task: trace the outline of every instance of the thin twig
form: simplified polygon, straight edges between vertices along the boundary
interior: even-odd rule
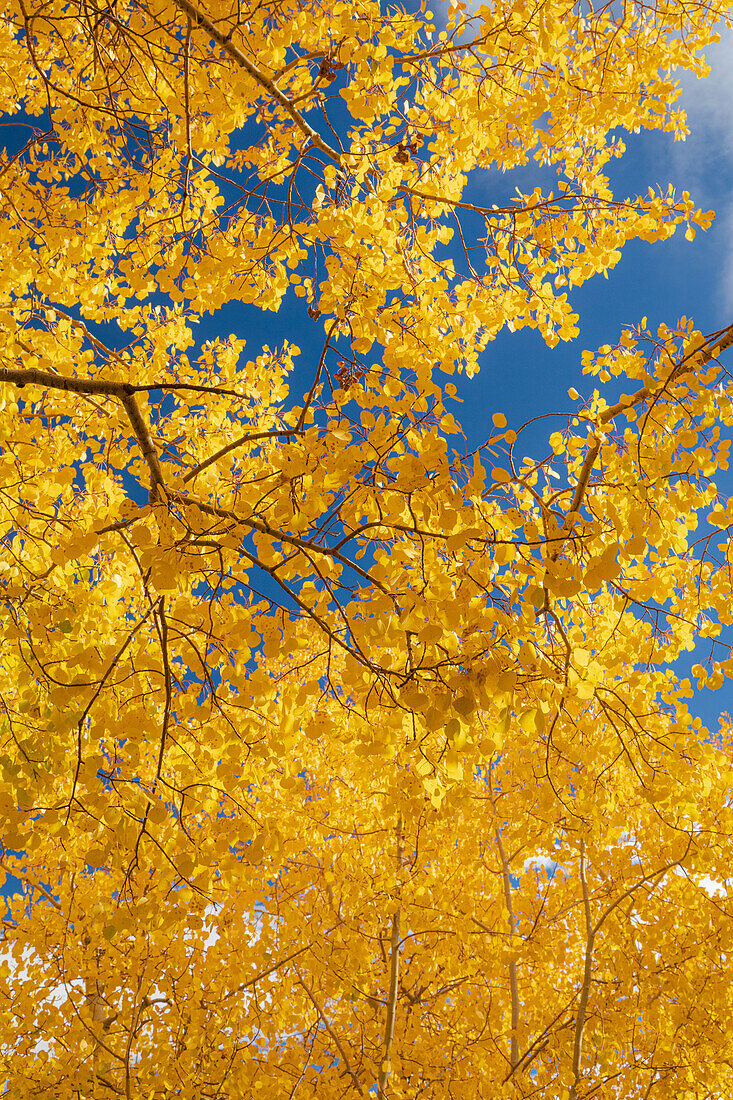
[[[186,205],[189,195],[189,181],[192,158],[190,99],[190,47],[192,32],[192,20],[188,15],[186,35],[184,46],[184,99],[186,142],[186,159],[185,163],[182,208]]]
[[[339,322],[337,317],[333,321],[328,331],[326,339],[317,366],[313,382],[308,393],[302,410],[296,425],[296,431],[301,431],[304,425],[307,412],[312,400],[319,381],[325,359],[329,346],[331,337],[335,329]]]

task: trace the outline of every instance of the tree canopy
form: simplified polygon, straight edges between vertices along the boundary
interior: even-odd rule
[[[0,803],[3,869],[19,882],[8,898],[0,967],[0,1077],[10,1098],[347,1098],[723,1099],[733,1092],[732,899],[726,894],[733,824],[729,719],[709,731],[695,715],[694,693],[732,676],[733,508],[719,482],[728,468],[733,387],[724,363],[733,325],[704,335],[686,318],[651,332],[643,319],[582,361],[597,388],[553,421],[543,456],[521,457],[517,426],[489,406],[481,446],[461,451],[460,402],[498,332],[534,327],[551,347],[578,334],[569,293],[617,263],[624,244],[708,228],[714,216],[671,188],[615,196],[608,176],[627,132],[649,129],[685,136],[674,71],[705,72],[703,52],[729,14],[725,5],[669,0],[604,4],[517,0],[406,6],[373,0],[83,0],[1,0],[0,111],[9,128],[0,167],[0,539]],[[271,341],[260,348],[218,328],[217,311],[234,304],[271,313]],[[686,677],[677,659],[698,647],[700,661]]]

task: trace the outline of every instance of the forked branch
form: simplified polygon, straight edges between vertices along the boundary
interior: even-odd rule
[[[325,1014],[319,1004],[310,988],[296,970],[296,974],[298,974],[298,980],[314,1007],[326,1030],[333,1041],[344,1063],[346,1070],[350,1076],[359,1094],[363,1097],[364,1091],[360,1081],[352,1067],[348,1056],[335,1032],[333,1030]]]
[[[175,0],[178,7],[189,16],[194,23],[205,30],[229,56],[255,80],[286,112],[293,120],[300,131],[309,138],[312,144],[330,159],[341,165],[341,155],[324,141],[320,135],[306,120],[272,79],[268,77],[233,44],[228,36],[222,33],[210,19],[188,0]]]
[[[74,378],[36,369],[0,368],[0,381],[10,383],[22,388],[29,383],[66,392],[114,397],[121,401],[150,472],[149,498],[151,503],[157,501],[164,486],[164,479],[156,448],[135,397],[135,392],[139,387],[126,383],[106,380]]]

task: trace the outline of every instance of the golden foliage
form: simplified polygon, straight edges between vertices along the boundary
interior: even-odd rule
[[[578,333],[567,290],[614,266],[628,239],[659,240],[712,222],[684,192],[614,198],[606,171],[626,129],[686,132],[670,71],[704,69],[702,54],[726,8],[678,1],[601,6],[509,0],[428,10],[361,0],[269,0],[265,4],[5,1],[0,26],[0,108],[28,138],[1,159],[0,192],[1,573],[0,786],[4,871],[20,880],[5,917],[0,1008],[0,1075],[10,1098],[345,1097],[725,1098],[733,1091],[730,979],[731,752],[728,719],[711,735],[687,707],[694,688],[673,663],[703,638],[711,659],[695,668],[697,687],[717,688],[731,676],[731,508],[713,479],[728,468],[733,402],[721,355],[733,341],[733,327],[705,337],[686,320],[652,335],[644,325],[582,359],[586,373],[625,384],[574,403],[542,462],[517,457],[515,429],[489,408],[483,446],[460,455],[457,387],[442,376],[476,373],[482,352],[503,328],[535,327],[551,346]],[[289,291],[305,352],[284,337],[247,359],[236,335],[197,342],[195,324],[229,302],[276,312]],[[506,206],[475,201],[487,172],[536,166],[557,174],[557,186],[521,192]],[[288,381],[300,369],[308,381],[300,401]]]

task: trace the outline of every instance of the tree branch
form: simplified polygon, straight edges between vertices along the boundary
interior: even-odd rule
[[[400,908],[393,913],[390,947],[390,980],[385,1025],[383,1058],[379,1069],[378,1086],[378,1097],[384,1097],[389,1074],[389,1061],[394,1032],[399,975],[400,925]]]
[[[224,446],[204,460],[186,474],[183,480],[183,485],[195,478],[201,472],[235,449],[248,443],[268,438],[288,437],[301,434],[296,428],[289,430],[276,430],[252,433],[243,435],[236,440]]]
[[[569,1095],[569,1100],[577,1100],[577,1088],[581,1074],[583,1034],[589,997],[592,971],[592,958],[595,936],[597,929],[593,927],[585,871],[585,841],[581,838],[580,845],[580,869],[579,873],[582,891],[586,931],[586,945],[584,965],[584,976],[576,1018],[572,1063],[573,1079]]]
[[[389,1062],[394,1032],[399,979],[400,923],[400,906],[393,912],[390,945],[390,982],[386,1005],[387,1009],[385,1022],[384,1049],[378,1075],[378,1097],[384,1097],[390,1071]],[[397,873],[401,871],[403,863],[403,827],[402,818],[400,814],[396,827],[397,853]],[[398,897],[402,889],[398,886]]]
[[[511,1010],[510,1064],[513,1070],[517,1067],[519,1060],[518,1028],[519,1024],[519,997],[516,960],[512,957],[509,967]],[[512,937],[516,930],[516,918],[513,910],[509,867],[499,829],[495,827],[495,835],[502,865],[502,877],[505,901]]]
[[[204,513],[217,518],[228,520],[236,524],[269,536],[274,540],[294,547],[305,554],[312,553],[330,558],[353,570],[367,582],[375,585],[384,593],[392,597],[391,593],[382,582],[372,576],[360,566],[334,549],[324,547],[295,535],[291,535],[272,527],[265,522],[252,517],[246,518],[228,510],[207,504],[202,501],[172,491],[167,495],[171,501],[187,506],[196,506]]]
[[[155,612],[155,618],[158,631],[165,678],[165,703],[161,729],[159,750],[156,773],[156,778],[153,785],[153,792],[161,776],[164,758],[172,705],[172,676],[168,648],[168,629],[165,611],[165,597],[161,596]]]
[[[27,384],[34,384],[61,391],[82,394],[95,394],[117,398],[122,402],[143,455],[149,467],[151,478],[149,493],[151,504],[159,499],[159,488],[164,488],[164,480],[156,449],[148,428],[142,415],[134,395],[136,387],[131,384],[107,380],[74,378],[36,369],[0,368],[0,381],[8,382],[22,388]]]
[[[149,492],[149,500],[152,505],[159,499],[159,488],[165,489],[163,475],[156,449],[149,431],[136,400],[133,395],[127,395],[121,399],[143,455],[149,467],[151,478]]]
[[[178,7],[184,12],[199,26],[206,30],[222,49],[262,87],[268,92],[293,120],[302,133],[309,138],[313,145],[337,164],[341,165],[341,155],[325,142],[319,134],[304,118],[273,80],[269,78],[234,45],[215,25],[208,17],[199,11],[197,7],[188,0],[175,0]]]
[[[328,1020],[309,987],[299,974],[296,968],[296,972],[299,983],[305,991],[314,1006],[328,1033],[335,1044],[339,1053],[343,1059],[345,1068],[351,1077],[359,1094],[363,1096],[364,1092],[360,1081],[353,1069],[349,1059],[338,1037],[333,1030]]]

